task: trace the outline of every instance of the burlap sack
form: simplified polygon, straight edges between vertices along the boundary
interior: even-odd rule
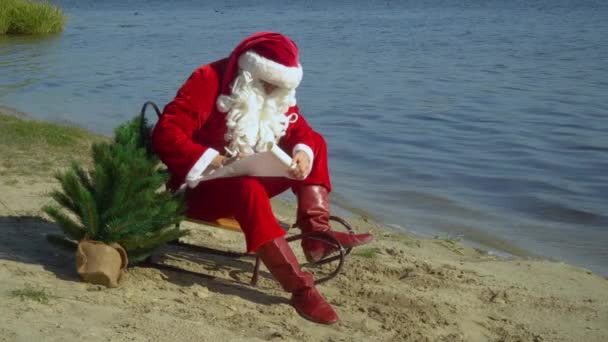
[[[76,254],[76,269],[82,280],[89,283],[103,285],[107,287],[117,287],[124,278],[125,272],[128,262],[126,251],[119,245],[114,243],[110,245],[97,241],[89,240],[83,240],[79,242]]]

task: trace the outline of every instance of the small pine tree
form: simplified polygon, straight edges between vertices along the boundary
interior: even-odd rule
[[[145,260],[157,246],[185,235],[177,226],[183,217],[185,205],[182,197],[161,190],[168,176],[158,170],[159,161],[149,148],[150,127],[144,119],[136,118],[115,130],[115,140],[113,143],[103,142],[92,145],[93,168],[87,172],[78,164],[73,162],[68,170],[56,175],[62,190],[56,190],[51,193],[52,198],[62,207],[47,206],[42,209],[58,224],[69,238],[76,240],[89,239],[110,243],[117,242],[127,251],[130,265]]]

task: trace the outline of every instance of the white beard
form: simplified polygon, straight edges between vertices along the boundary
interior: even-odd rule
[[[226,119],[227,131],[224,138],[229,144],[227,151],[233,155],[248,155],[266,150],[269,142],[275,143],[285,134],[290,122],[290,117],[285,115],[288,109],[295,104],[295,89],[275,89],[271,94],[266,95],[263,85],[259,80],[253,78],[249,72],[240,70],[238,75],[232,83],[232,92],[231,96],[221,95],[217,102],[220,111],[227,112]]]

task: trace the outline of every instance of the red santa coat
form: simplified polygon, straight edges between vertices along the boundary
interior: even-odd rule
[[[167,165],[171,175],[169,186],[174,190],[184,183],[186,176],[201,157],[211,147],[223,155],[228,144],[224,137],[227,129],[226,124],[226,114],[219,111],[216,105],[216,101],[220,93],[229,59],[227,58],[203,66],[195,70],[179,90],[175,98],[165,107],[162,115],[155,127],[152,136],[153,148],[162,161]],[[308,146],[313,150],[317,150],[319,140],[317,136],[300,113],[298,106],[292,106],[284,115],[298,113],[298,119],[289,125],[285,135],[279,140],[278,144],[286,153],[291,153],[297,144],[303,144]]]
[[[294,42],[281,34],[270,32],[259,32],[248,37],[239,44],[229,57],[201,67],[194,71],[190,77],[179,90],[174,100],[167,105],[152,134],[152,143],[155,151],[171,172],[169,187],[174,190],[180,187],[185,181],[193,186],[195,182],[188,182],[189,178],[198,176],[218,153],[225,154],[225,149],[229,144],[224,138],[227,130],[226,115],[218,109],[216,104],[218,96],[230,94],[230,85],[240,68],[265,81],[289,89],[296,88],[301,79],[302,70],[298,60],[298,50]],[[231,215],[237,219],[246,238],[248,251],[254,251],[260,246],[284,234],[273,214],[269,198],[282,192],[291,187],[297,192],[300,186],[311,184],[324,186],[331,191],[327,161],[327,148],[323,137],[312,130],[306,121],[300,114],[297,106],[292,106],[284,115],[298,114],[296,121],[290,120],[286,133],[277,143],[286,153],[293,153],[294,149],[303,150],[311,157],[312,165],[309,175],[303,180],[295,180],[279,177],[232,177],[205,181],[186,191],[187,216],[204,220],[212,220]]]
[[[296,145],[303,144],[309,147],[313,154],[311,171],[304,180],[295,180],[284,178],[234,177],[205,181],[186,192],[187,216],[202,220],[213,220],[231,215],[236,218],[245,234],[248,252],[253,252],[260,246],[278,237],[285,235],[285,231],[279,226],[273,214],[269,198],[291,188],[296,192],[298,187],[307,184],[322,185],[331,190],[327,160],[327,148],[324,138],[312,129],[300,113],[297,106],[292,106],[284,115],[298,113],[298,120],[289,124],[286,133],[278,142],[279,146],[288,153],[292,153]],[[153,130],[152,141],[154,151],[167,166],[171,175],[169,186],[175,192],[184,182],[186,177],[209,149],[213,149],[224,155],[228,143],[224,137],[227,130],[226,121],[226,114],[219,111],[216,105],[216,100],[220,93],[228,59],[224,59],[203,66],[194,71],[178,92],[175,98],[165,107],[161,117]]]

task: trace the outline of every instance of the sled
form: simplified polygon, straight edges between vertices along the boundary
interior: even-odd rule
[[[320,278],[315,280],[315,284],[320,284],[332,279],[341,272],[346,256],[351,252],[352,248],[345,249],[332,235],[324,232],[312,232],[288,236],[286,239],[287,243],[300,240],[304,238],[317,240],[332,246],[338,251],[314,263],[305,263],[300,265],[303,267],[313,267],[328,264],[333,262],[337,262],[335,268],[328,274]],[[176,240],[169,243],[172,245],[202,253],[234,258],[255,258],[255,263],[252,277],[250,282],[252,286],[256,286],[258,282],[261,262],[260,258],[255,254],[226,251],[208,247],[190,244]],[[242,232],[239,223],[233,218],[228,217],[219,219],[215,221],[201,221],[186,217],[185,221],[231,231],[238,232]],[[151,101],[146,101],[142,107],[140,114],[142,134],[140,134],[143,140],[145,133],[145,117],[147,108],[151,106],[160,120],[162,114],[157,105]],[[172,271],[197,275],[201,274],[179,268],[174,266],[148,261],[148,264],[153,267]],[[330,220],[340,224],[349,234],[354,234],[353,229],[347,221],[337,216],[330,216]],[[280,226],[287,232],[292,228],[296,228],[296,226],[282,221],[278,221]]]

